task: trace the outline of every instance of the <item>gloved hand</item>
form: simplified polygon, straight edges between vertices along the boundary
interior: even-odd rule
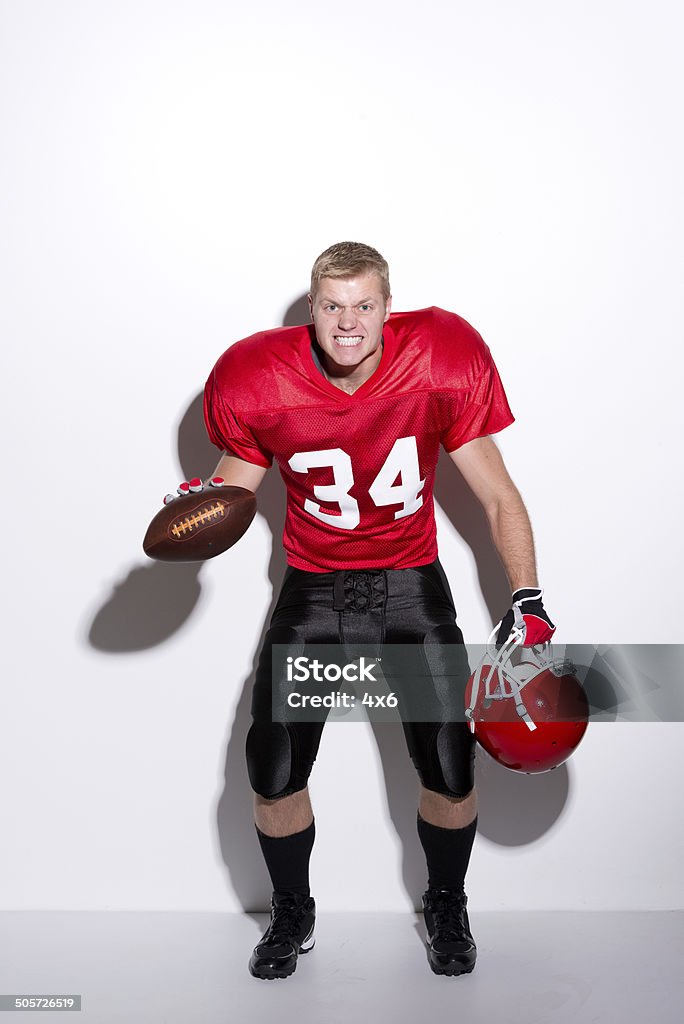
[[[543,606],[542,600],[543,590],[539,588],[522,588],[515,591],[512,596],[512,606],[500,622],[496,640],[496,646],[498,650],[508,639],[513,628],[517,627],[523,631],[523,646],[532,646],[549,642],[556,628],[550,619]]]
[[[224,486],[225,480],[220,477],[212,477],[205,485],[200,478],[193,478],[189,481],[184,481],[178,486],[176,494],[172,493],[167,493],[162,501],[165,506],[178,497],[191,493],[201,492],[205,487],[219,487]]]

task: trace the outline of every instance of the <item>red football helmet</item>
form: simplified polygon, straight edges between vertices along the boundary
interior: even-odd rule
[[[498,628],[489,637],[485,655],[466,685],[466,716],[477,741],[499,763],[512,770],[528,774],[549,771],[564,763],[578,746],[587,728],[589,713],[588,700],[571,662],[552,658],[551,644],[523,647],[524,633],[516,627],[499,650],[491,644]]]

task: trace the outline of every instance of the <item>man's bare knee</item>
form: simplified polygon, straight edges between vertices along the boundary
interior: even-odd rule
[[[303,830],[309,827],[313,818],[313,814],[307,786],[303,789],[281,798],[269,799],[254,793],[254,812],[256,824],[260,831],[267,835],[275,837],[289,835]]]
[[[420,786],[419,815],[428,823],[447,828],[455,828],[464,827],[471,823],[478,811],[477,791],[474,787],[467,795],[459,796],[435,792]]]

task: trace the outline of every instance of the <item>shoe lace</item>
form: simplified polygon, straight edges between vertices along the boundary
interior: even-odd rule
[[[466,929],[464,915],[466,904],[465,893],[457,890],[446,890],[435,890],[430,893],[430,906],[435,924],[435,929],[443,940],[456,941],[463,939]]]
[[[303,909],[302,904],[297,902],[294,897],[279,900],[274,904],[271,924],[269,930],[269,939],[274,942],[291,940],[296,936],[300,928]]]

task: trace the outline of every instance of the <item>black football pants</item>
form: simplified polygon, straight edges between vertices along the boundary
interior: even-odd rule
[[[260,656],[252,700],[253,723],[247,737],[247,763],[252,790],[268,799],[280,798],[305,788],[317,753],[325,721],[273,721],[274,693],[279,704],[278,687],[292,691],[292,684],[273,677],[272,645],[287,645],[300,654],[304,644],[373,644],[379,652],[379,645],[407,645],[401,655],[401,675],[410,679],[411,659],[416,659],[415,683],[403,687],[401,699],[402,724],[409,752],[424,788],[462,798],[473,789],[475,742],[464,718],[464,692],[470,671],[449,585],[438,559],[430,564],[410,569],[354,570],[314,573],[288,567]],[[430,707],[429,721],[419,720],[426,706]],[[382,651],[393,651],[396,659],[398,649],[391,646]]]

